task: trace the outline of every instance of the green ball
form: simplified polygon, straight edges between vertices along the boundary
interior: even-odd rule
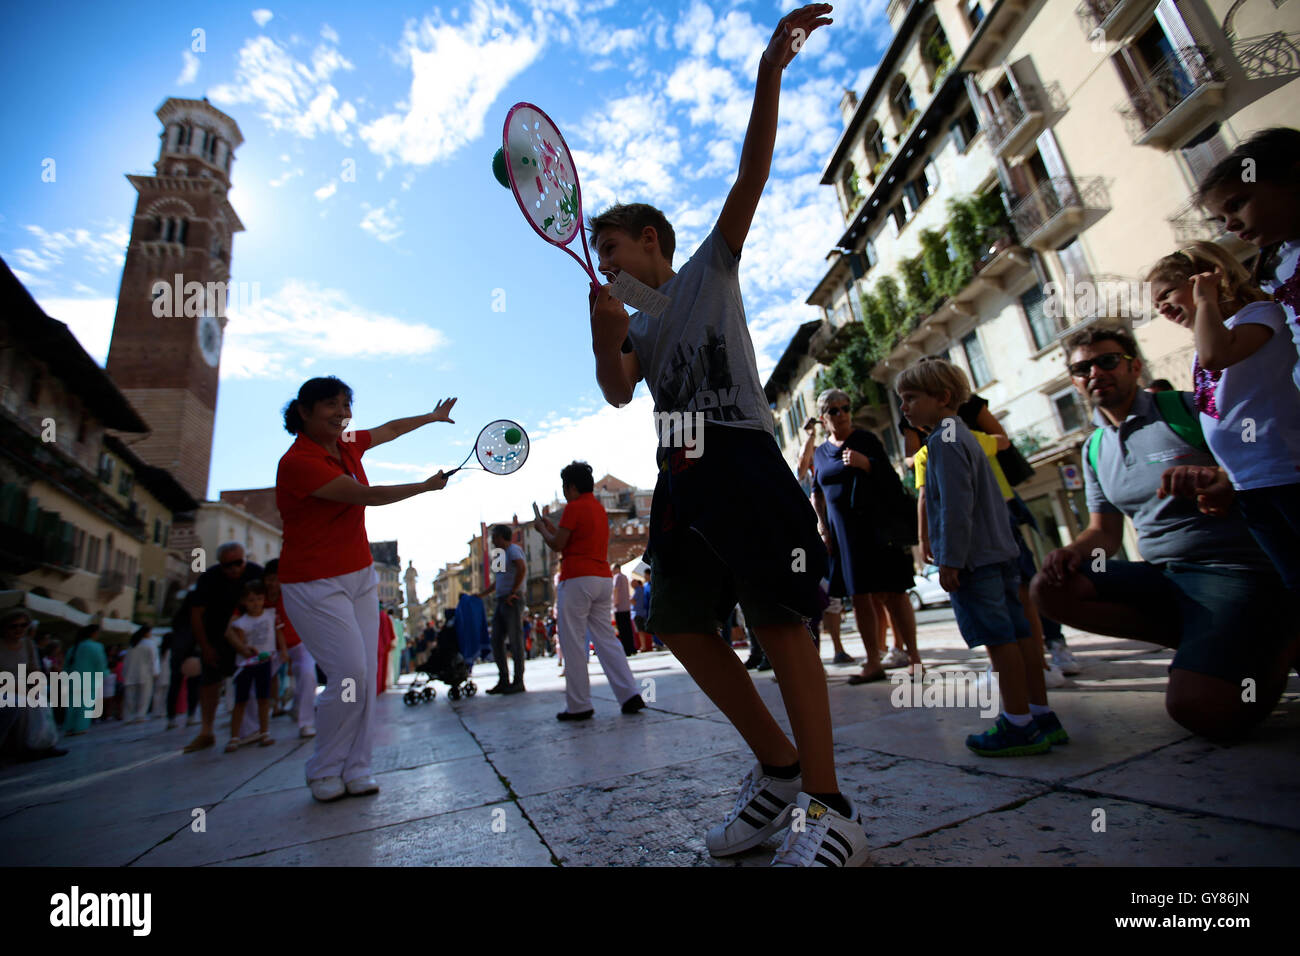
[[[522,439],[522,434],[520,430],[516,428],[511,428],[505,431],[504,436],[507,443],[513,445],[518,443]]]
[[[504,187],[508,189],[511,187],[507,173],[505,157],[503,148],[499,148],[494,155],[492,163],[492,167],[494,175],[498,182]]]

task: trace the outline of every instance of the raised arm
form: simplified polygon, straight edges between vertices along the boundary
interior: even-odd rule
[[[811,4],[793,11],[779,22],[760,61],[753,104],[742,150],[738,175],[718,219],[718,228],[732,253],[738,255],[746,238],[769,174],[777,128],[781,75],[814,29],[833,22],[825,16],[832,9],[830,4]]]
[[[455,423],[449,416],[457,398],[449,398],[439,402],[433,411],[419,415],[390,421],[376,428],[370,430],[371,438],[371,447],[390,441],[422,426],[435,422]]]
[[[629,318],[621,302],[612,296],[606,287],[593,287],[590,294],[592,344],[596,362],[596,377],[606,401],[616,407],[623,407],[631,401],[637,383],[642,377],[639,361],[635,352],[623,353],[622,346],[627,339]]]

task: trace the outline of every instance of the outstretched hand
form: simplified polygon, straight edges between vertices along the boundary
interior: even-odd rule
[[[454,420],[450,418],[450,414],[454,405],[458,399],[453,397],[440,401],[430,415],[429,423],[438,422],[445,422],[454,424]]]
[[[763,55],[764,60],[776,68],[783,69],[790,63],[815,29],[833,22],[826,14],[832,11],[832,5],[824,3],[817,3],[804,6],[788,14],[779,22]]]

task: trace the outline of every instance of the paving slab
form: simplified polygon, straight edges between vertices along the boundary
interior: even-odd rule
[[[743,747],[743,741],[733,728],[709,720],[661,715],[658,720],[637,722],[635,718],[615,717],[604,719],[622,721],[617,728],[601,731],[597,720],[565,725],[566,735],[548,740],[543,746],[513,748],[494,752],[489,757],[499,772],[508,779],[516,795],[537,794],[655,769]]]
[[[1075,779],[1069,786],[1139,801],[1300,830],[1300,709],[1279,708],[1246,740],[1224,747],[1193,737],[1149,755],[1145,759]]]
[[[219,866],[318,866],[341,867],[378,866],[552,866],[550,852],[513,802],[503,802],[315,841],[215,864]]]
[[[125,866],[179,830],[189,826],[194,819],[190,809],[145,816],[127,816],[111,804],[83,800],[25,809],[5,819],[0,827],[0,866]]]
[[[414,769],[376,775],[382,792],[372,797],[348,797],[325,805],[314,800],[306,786],[263,793],[223,801],[208,813],[204,834],[186,830],[142,857],[139,866],[192,866],[239,858],[280,848],[366,830],[503,800],[507,795],[503,784],[481,755]]]
[[[1018,758],[988,758],[975,755],[965,747],[965,736],[983,731],[990,721],[980,716],[978,708],[900,708],[892,715],[837,728],[836,740],[891,754],[969,768],[978,772],[1056,782],[1090,773],[1188,738],[1190,734],[1166,717],[1162,693],[1077,691],[1055,691],[1049,697],[1072,741],[1067,745],[1052,748],[1048,754]]]
[[[873,852],[875,865],[974,866],[1156,866],[1179,867],[1230,866],[1294,866],[1300,859],[1300,832],[1148,806],[1140,803],[1065,793],[1052,793],[1031,800],[1011,810],[983,814],[962,823]],[[1105,832],[1093,832],[1097,809],[1104,811]]]

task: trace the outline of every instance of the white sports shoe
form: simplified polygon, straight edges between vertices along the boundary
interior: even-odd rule
[[[784,842],[771,863],[775,867],[795,866],[808,867],[855,867],[869,863],[868,838],[862,825],[857,807],[846,797],[852,811],[852,816],[847,818],[801,791],[791,816],[791,826]]]
[[[1066,676],[1073,676],[1081,673],[1082,668],[1066,645],[1056,645],[1051,650],[1052,663]]]
[[[906,667],[910,662],[906,652],[896,647],[891,647],[886,655],[882,658],[882,666],[886,668]]]
[[[1046,668],[1044,672],[1045,685],[1047,689],[1056,689],[1064,687],[1068,684],[1068,680],[1059,668],[1053,663],[1050,667]]]
[[[323,802],[330,802],[341,798],[346,795],[347,791],[341,776],[331,776],[308,781],[313,797],[317,800]]]
[[[758,845],[779,832],[792,805],[802,790],[801,776],[790,780],[783,780],[764,775],[761,761],[743,778],[735,805],[723,822],[709,830],[705,838],[706,847],[712,856],[723,857],[743,852]]]

